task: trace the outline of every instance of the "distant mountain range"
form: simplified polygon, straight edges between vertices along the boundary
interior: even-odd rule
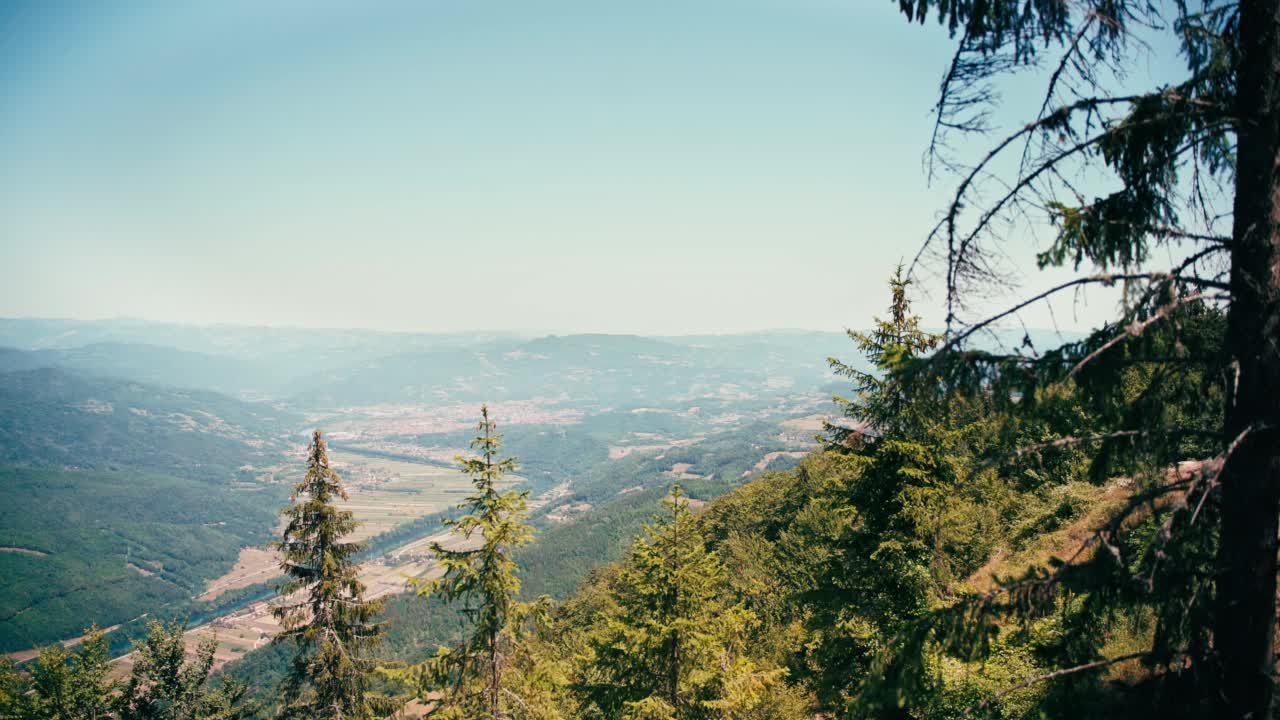
[[[576,335],[533,338],[489,334],[417,335],[366,331],[178,326],[127,321],[92,322],[0,319],[0,371],[58,367],[88,376],[122,378],[151,384],[211,390],[243,398],[287,400],[300,408],[383,403],[429,403],[558,397],[567,394],[572,402],[600,406],[653,404],[727,386],[783,388],[796,383],[815,387],[825,381],[829,354],[852,354],[852,345],[841,333],[777,332],[724,336],[651,338],[627,335]]]
[[[793,387],[817,388],[831,382],[826,358],[834,356],[858,365],[855,347],[845,334],[808,331],[769,331],[731,335],[651,337],[595,334],[525,338],[512,334],[419,334],[348,330],[178,325],[137,321],[95,321],[0,319],[0,372],[58,366],[84,375],[122,378],[151,384],[211,390],[242,398],[286,400],[297,407],[312,408],[383,403],[429,403],[561,397],[596,408],[681,403],[692,397],[740,392],[750,395]],[[980,339],[984,345],[1018,346],[1025,332],[1019,329]],[[1050,347],[1072,337],[1038,330],[1027,333],[1039,348]]]

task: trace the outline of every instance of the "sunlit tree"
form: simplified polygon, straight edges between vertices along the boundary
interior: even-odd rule
[[[466,512],[459,518],[445,520],[460,545],[452,548],[434,542],[431,549],[444,573],[440,578],[418,583],[418,595],[436,595],[449,602],[461,601],[463,613],[472,624],[468,637],[456,647],[442,647],[432,660],[396,675],[413,680],[420,693],[441,693],[432,713],[449,718],[488,718],[492,720],[520,715],[527,702],[514,691],[507,676],[512,662],[521,625],[535,613],[545,609],[545,602],[531,604],[516,601],[521,585],[513,552],[532,541],[532,529],[527,520],[527,491],[500,488],[504,475],[517,469],[515,458],[499,458],[502,442],[486,406],[482,406],[479,434],[470,444],[479,456],[458,459],[463,469],[472,479],[473,493],[458,507]]]
[[[284,687],[284,716],[359,720],[375,713],[367,693],[374,666],[368,652],[381,638],[382,627],[374,620],[383,603],[365,599],[355,557],[363,544],[344,540],[358,525],[351,512],[337,508],[336,502],[348,498],[337,473],[332,469],[320,430],[315,430],[309,450],[305,475],[294,491],[293,503],[282,512],[288,522],[278,546],[283,556],[282,567],[288,578],[281,590],[284,601],[272,610],[284,629],[273,641],[291,643],[295,653]]]

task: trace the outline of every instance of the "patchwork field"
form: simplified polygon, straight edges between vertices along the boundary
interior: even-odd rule
[[[197,599],[203,601],[212,600],[227,591],[263,582],[279,575],[279,557],[276,552],[262,548],[242,548],[235,565],[227,574],[209,582],[204,591]]]
[[[458,470],[431,465],[333,451],[330,455],[334,467],[342,477],[349,494],[349,500],[339,504],[345,509],[352,510],[361,524],[352,537],[356,540],[367,539],[414,519],[443,510],[461,501],[471,490],[470,479]]]
[[[652,433],[632,433],[624,440],[637,444],[619,444],[609,446],[608,453],[609,459],[614,460],[625,458],[633,454],[650,453],[656,453],[674,448],[686,447],[700,442],[703,438],[699,437],[675,439],[664,439],[659,435]]]
[[[353,540],[365,540],[412,520],[444,510],[459,503],[471,490],[470,479],[457,470],[438,466],[330,450],[332,465],[342,478],[350,498],[339,505],[353,512],[361,524],[352,536]],[[230,572],[210,582],[198,599],[210,600],[227,591],[267,581],[279,575],[279,558],[275,552],[260,547],[242,548],[236,564]],[[512,476],[512,482],[520,479]]]
[[[254,602],[235,612],[188,630],[185,636],[188,653],[192,658],[200,644],[211,639],[216,643],[214,662],[215,669],[269,643],[272,637],[280,632],[281,626],[272,614],[272,608],[278,600]],[[366,597],[372,600],[407,591],[410,578],[437,577],[443,572],[434,565],[427,551],[430,542],[440,542],[451,549],[462,549],[477,546],[479,538],[467,542],[456,539],[443,531],[400,547],[390,560],[378,559],[360,565],[360,578],[366,587]],[[125,678],[132,669],[133,658],[131,652],[113,662],[112,673],[115,678]]]

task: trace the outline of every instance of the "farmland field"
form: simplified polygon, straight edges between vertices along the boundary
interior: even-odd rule
[[[269,643],[281,629],[280,623],[272,614],[273,601],[258,601],[236,611],[188,630],[185,635],[188,651],[194,653],[200,643],[213,640],[216,644],[213,667],[217,668]],[[439,542],[452,549],[475,547],[476,541],[459,540],[442,531],[399,548],[390,561],[379,559],[360,564],[360,580],[366,585],[366,597],[374,600],[407,591],[409,578],[437,577],[443,572],[422,554],[431,542]],[[127,677],[133,666],[133,654],[129,653],[117,659],[112,665],[112,675],[119,679]]]
[[[437,466],[331,450],[330,456],[334,467],[342,477],[350,499],[339,504],[343,508],[353,511],[360,525],[352,536],[353,540],[364,540],[423,516],[442,511],[461,502],[471,490],[471,480],[459,470]]]
[[[471,489],[470,480],[458,470],[443,467],[332,450],[330,456],[334,468],[342,478],[350,499],[340,504],[341,508],[353,511],[360,524],[351,538],[356,541],[366,540],[406,522],[441,511],[459,503]],[[279,576],[279,559],[275,552],[259,547],[243,548],[234,568],[228,573],[210,582],[199,599],[210,600],[227,591],[267,581]]]

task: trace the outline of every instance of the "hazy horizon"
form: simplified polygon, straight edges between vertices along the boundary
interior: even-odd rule
[[[522,336],[573,335],[630,335],[652,337],[683,337],[717,335],[727,336],[775,333],[843,333],[847,328],[828,329],[804,327],[764,327],[722,332],[650,333],[591,331],[577,331],[570,329],[543,328],[479,327],[466,329],[448,330],[385,328],[355,325],[311,325],[280,323],[262,323],[227,321],[198,321],[162,320],[133,316],[76,317],[64,316],[0,316],[0,322],[40,322],[59,323],[171,325],[181,327],[323,331],[327,330],[395,334],[447,335],[488,334]]]
[[[226,322],[172,321],[123,316],[90,318],[23,316],[0,316],[0,323],[75,323],[91,325],[111,325],[168,326],[191,329],[262,330],[277,331],[366,333],[392,335],[450,336],[494,336],[533,339],[546,337],[599,336],[642,337],[651,339],[748,336],[752,335],[825,334],[843,335],[850,331],[866,330],[873,320],[869,317],[866,323],[831,329],[794,326],[790,327],[765,327],[715,332],[662,332],[654,333],[615,331],[576,331],[571,329],[494,327],[451,330],[445,331],[346,326]],[[1041,326],[1011,327],[998,325],[993,329],[1006,335],[1010,332],[1057,333],[1066,338],[1080,337],[1083,332],[1063,327]],[[943,332],[945,328],[940,325],[927,325],[922,328],[930,332]]]

